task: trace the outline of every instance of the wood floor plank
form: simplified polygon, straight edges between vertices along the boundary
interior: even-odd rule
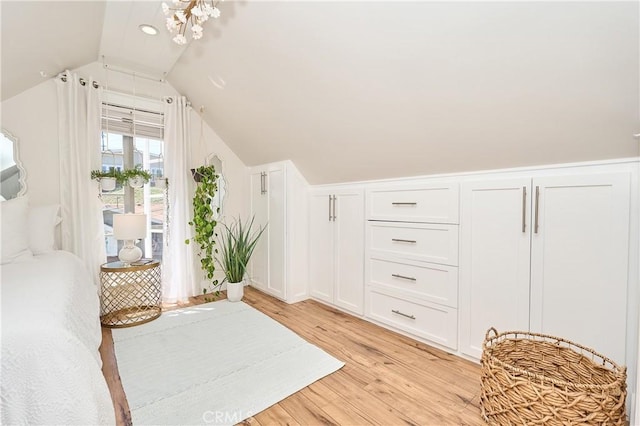
[[[479,406],[479,388],[480,366],[447,353],[312,300],[289,305],[251,288],[246,288],[244,302],[259,310],[345,363],[343,368],[246,420],[244,424],[259,426],[278,425],[337,424],[428,425],[453,424],[476,425],[482,424]],[[112,358],[105,366],[105,377],[111,377],[108,382],[118,406],[128,412],[126,397],[119,381],[110,330],[103,331],[104,358]],[[190,304],[179,306],[166,306],[164,310],[204,303],[203,296],[191,298]],[[121,416],[118,425],[130,424],[130,417]],[[223,292],[218,300],[226,298]]]
[[[130,410],[128,404],[122,385],[121,379],[119,374],[111,330],[107,328],[102,328],[102,341],[99,350],[102,360],[102,371],[111,395],[118,426],[128,426],[132,425]]]
[[[261,425],[266,426],[282,425],[283,426],[298,426],[300,425],[280,404],[276,404],[269,408],[259,413],[254,416],[255,419],[259,421]]]
[[[279,405],[287,411],[298,422],[303,425],[339,425],[339,423],[307,398],[299,393],[297,393],[292,395],[280,402]]]
[[[392,424],[399,424],[414,425],[413,421],[403,413],[397,410],[391,405],[379,399],[372,394],[367,392],[361,382],[352,380],[350,374],[342,370],[323,378],[322,381],[332,388],[335,392],[339,393],[344,401],[348,401],[350,406],[366,419],[366,423],[387,425]],[[351,374],[356,370],[360,369],[352,369]],[[375,381],[372,377],[371,382]]]
[[[322,408],[333,403],[342,397],[339,394],[335,392],[322,381],[318,381],[308,386],[299,392],[306,397],[315,404],[319,407]]]

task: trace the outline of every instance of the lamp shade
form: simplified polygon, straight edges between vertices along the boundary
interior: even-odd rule
[[[113,214],[113,223],[114,237],[118,240],[131,240],[142,239],[146,237],[147,229],[147,214]]]

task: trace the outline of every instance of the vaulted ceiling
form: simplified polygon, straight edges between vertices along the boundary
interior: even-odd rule
[[[0,4],[2,48],[2,100],[42,81],[40,70],[49,75],[95,61],[165,78],[197,106],[205,105],[205,119],[247,165],[291,158],[312,184],[635,156],[640,154],[639,145],[632,135],[639,132],[639,2],[504,2],[228,1],[220,4],[221,18],[205,23],[203,38],[184,47],[175,46],[166,32],[159,1],[16,2],[3,0]],[[136,27],[150,22],[160,29],[158,37],[144,37]]]

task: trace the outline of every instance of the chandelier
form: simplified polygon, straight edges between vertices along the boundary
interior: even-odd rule
[[[203,34],[202,24],[210,18],[218,18],[220,15],[220,11],[217,7],[218,2],[224,0],[173,0],[171,6],[165,2],[162,3],[163,12],[167,16],[166,23],[167,29],[174,35],[173,41],[181,46],[187,43],[186,35],[188,26],[191,26],[191,37],[195,40],[200,39]]]

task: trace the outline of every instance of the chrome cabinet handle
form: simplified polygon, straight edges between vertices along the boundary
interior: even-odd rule
[[[414,244],[418,242],[416,240],[412,240],[400,239],[392,238],[392,241],[395,242],[401,242]]]
[[[335,195],[333,195],[333,208],[332,212],[333,216],[333,221],[335,222],[337,218],[336,213],[336,199],[337,199]]]
[[[535,216],[534,229],[534,233],[538,234],[539,224],[539,186],[536,186],[535,199]]]
[[[395,205],[402,205],[413,206],[417,205],[417,202],[393,202],[390,204]]]
[[[333,196],[329,195],[328,200],[328,220],[331,221],[332,221],[332,197]]]
[[[261,193],[262,195],[266,193],[265,177],[265,172],[261,172]]]
[[[263,172],[264,189],[264,193],[265,195],[268,191],[267,190],[267,173],[265,172]]]
[[[407,318],[414,319],[415,321],[416,317],[413,315],[409,315],[402,312],[398,310],[392,310],[391,312],[405,317]]]
[[[392,274],[392,277],[408,280],[412,281],[416,281],[416,278],[414,277],[410,277],[397,274]]]
[[[527,194],[526,190],[526,186],[523,186],[522,197],[522,232],[525,233],[526,229],[526,194]]]

